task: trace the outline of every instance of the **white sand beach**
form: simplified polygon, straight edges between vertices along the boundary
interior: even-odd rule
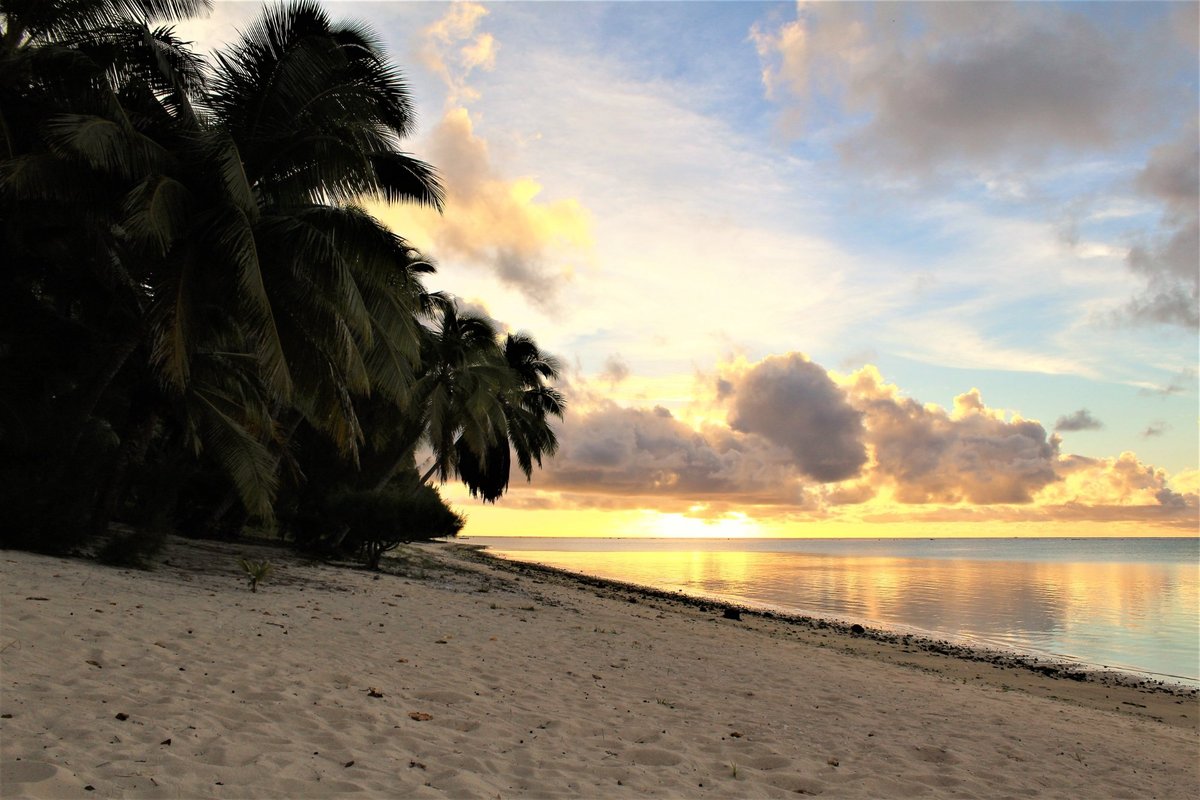
[[[603,797],[728,797],[1185,798],[1200,792],[1200,745],[1197,698],[1143,688],[1064,680],[747,615],[740,621],[669,600],[466,560],[447,545],[421,546],[407,577],[310,563],[276,548],[172,540],[153,571],[142,572],[10,551],[0,552],[0,794],[5,798]],[[277,568],[256,594],[249,591],[236,559],[269,558]]]

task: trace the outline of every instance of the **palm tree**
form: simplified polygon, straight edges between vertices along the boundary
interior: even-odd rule
[[[413,114],[406,87],[397,71],[384,59],[373,35],[357,25],[334,25],[315,3],[305,1],[267,9],[234,46],[216,55],[211,89],[204,98],[217,130],[234,149],[244,182],[241,191],[255,202],[248,240],[255,245],[263,296],[272,311],[279,348],[290,370],[289,400],[309,423],[330,435],[353,460],[363,436],[354,401],[378,388],[394,399],[405,392],[418,354],[416,298],[424,291],[417,279],[426,262],[409,245],[350,203],[371,194],[393,201],[411,201],[441,209],[444,194],[431,167],[398,150],[400,139],[412,132]]]
[[[269,7],[235,44],[205,61],[160,23],[209,7],[206,0],[0,0],[0,242],[8,267],[0,273],[0,445],[4,471],[46,475],[44,463],[76,477],[96,527],[104,529],[142,461],[179,463],[187,450],[221,469],[246,511],[270,517],[292,433],[302,427],[331,441],[360,487],[384,487],[424,441],[433,450],[433,463],[420,482],[459,474],[492,501],[506,488],[512,451],[526,475],[558,446],[547,419],[562,416],[562,397],[549,384],[559,367],[526,336],[511,336],[501,347],[493,324],[424,289],[422,278],[434,270],[430,260],[355,204],[363,196],[442,207],[443,194],[434,169],[399,149],[414,123],[407,87],[370,32],[355,24],[336,24],[311,0]],[[38,419],[41,433],[19,435],[23,422]],[[98,469],[80,469],[84,449]]]
[[[246,310],[255,325],[248,337],[265,365],[283,431],[282,447],[302,421],[327,434],[354,463],[364,436],[360,408],[372,393],[390,403],[405,402],[419,356],[422,275],[433,270],[430,261],[351,202],[370,193],[392,201],[410,201],[441,208],[443,192],[431,167],[396,149],[400,139],[411,131],[413,116],[406,88],[396,70],[384,60],[371,33],[353,25],[336,25],[312,2],[269,8],[238,43],[216,55],[210,90],[200,99],[211,118],[203,143],[236,206],[213,223],[226,260],[237,265],[242,296],[255,300]],[[181,325],[164,326],[160,351],[180,387],[186,383],[189,356],[197,350],[180,341]],[[216,515],[228,508],[229,501],[218,505]]]
[[[397,472],[412,461],[415,450],[423,442],[431,448],[433,464],[420,480],[425,484],[435,473],[444,481],[454,470],[458,440],[482,452],[492,444],[497,425],[503,423],[503,409],[498,399],[509,387],[512,376],[503,361],[503,355],[497,344],[497,332],[491,320],[479,315],[461,312],[453,298],[430,295],[434,323],[423,330],[419,373],[403,407],[392,406],[377,409],[375,449],[378,455],[370,488],[378,491],[385,487]]]
[[[0,0],[5,26],[0,35],[0,135],[6,156],[0,168],[0,208],[7,249],[21,258],[22,270],[13,279],[28,317],[58,297],[47,292],[78,279],[78,264],[88,265],[100,292],[67,292],[60,305],[94,307],[82,321],[96,350],[92,376],[51,395],[75,410],[78,431],[101,403],[111,405],[116,376],[164,387],[158,401],[127,405],[122,448],[136,454],[155,433],[155,415],[180,412],[186,438],[222,462],[247,507],[269,514],[274,477],[265,454],[277,431],[261,422],[264,408],[274,417],[293,409],[354,457],[363,436],[354,403],[374,390],[395,401],[405,396],[418,355],[417,302],[425,259],[348,201],[371,194],[441,207],[442,193],[432,168],[397,150],[400,138],[412,130],[412,111],[401,76],[383,58],[372,35],[355,25],[336,25],[311,1],[273,7],[207,70],[167,29],[147,29],[152,17],[207,7],[198,0],[74,0],[70,3]],[[125,368],[132,354],[153,370]]]
[[[181,19],[193,16],[211,7],[211,0],[75,0],[52,2],[41,0],[3,0],[0,4],[0,15],[4,21],[4,27],[0,32],[0,54],[6,55],[28,47],[60,43],[74,44],[93,39],[97,33],[124,27],[130,23],[147,23],[163,19]]]
[[[157,21],[175,19],[208,7],[208,0],[75,0],[71,2],[0,0],[0,236],[6,257],[0,330],[0,384],[16,389],[3,404],[25,407],[25,425],[39,424],[37,462],[42,484],[18,499],[38,519],[43,511],[72,506],[61,483],[79,489],[78,498],[85,498],[93,469],[74,458],[81,440],[103,438],[121,427],[130,393],[111,387],[144,338],[144,316],[148,304],[146,270],[122,225],[127,200],[149,172],[167,170],[172,158],[161,137],[172,127],[166,108],[185,109],[185,94],[198,84],[198,62],[167,27],[150,27]],[[118,464],[140,448],[132,447],[117,457]]]
[[[423,487],[435,473],[444,481],[454,470],[459,439],[483,452],[493,444],[495,433],[505,417],[499,398],[509,387],[512,377],[497,343],[497,332],[490,318],[460,311],[455,299],[435,293],[423,297],[432,324],[421,328],[420,368],[407,396],[401,404],[374,399],[366,406],[370,412],[370,457],[355,483],[365,492],[381,493],[405,470],[414,468],[414,453],[423,442],[432,450],[433,464],[415,484]],[[352,527],[343,521],[329,539],[330,547],[339,549]]]
[[[542,353],[530,335],[519,333],[506,336],[504,348],[505,361],[514,379],[510,388],[499,396],[499,401],[504,413],[503,425],[495,428],[491,444],[481,453],[461,437],[456,444],[456,470],[473,495],[493,503],[507,491],[511,469],[511,455],[515,452],[520,470],[531,481],[534,463],[541,467],[543,456],[553,456],[558,447],[557,437],[549,421],[550,416],[562,420],[566,404],[562,394],[548,383],[560,377],[561,367],[556,357]]]
[[[55,298],[73,295],[72,302],[97,296],[99,308],[73,306],[78,323],[99,327],[94,338],[107,345],[92,379],[57,397],[70,408],[69,420],[85,420],[138,343],[132,322],[146,310],[146,282],[128,248],[137,221],[121,211],[149,188],[145,177],[166,170],[173,158],[161,139],[175,124],[166,108],[187,109],[187,94],[200,85],[200,63],[168,27],[149,27],[155,20],[180,18],[211,6],[208,0],[78,0],[71,2],[0,0],[4,27],[0,35],[0,210],[7,225],[4,232],[8,253],[22,260],[10,275],[26,282],[22,299],[54,286]],[[78,435],[78,425],[61,426],[71,435]],[[91,278],[94,287],[71,287]]]

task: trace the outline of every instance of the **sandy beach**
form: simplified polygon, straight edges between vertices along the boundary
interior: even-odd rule
[[[414,546],[407,562],[382,575],[304,560],[275,547],[173,540],[148,573],[10,551],[0,552],[0,795],[6,798],[137,797],[189,798],[364,797],[941,797],[1184,798],[1200,791],[1200,706],[1194,693],[1092,679],[1074,680],[757,615],[725,620],[720,610],[527,568],[492,564],[451,545]],[[270,559],[276,569],[256,594],[249,592],[237,558]]]

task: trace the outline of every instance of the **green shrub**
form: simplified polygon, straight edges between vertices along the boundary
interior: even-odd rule
[[[414,479],[395,482],[379,492],[360,490],[341,490],[331,494],[324,504],[326,520],[333,527],[349,526],[349,531],[343,542],[343,547],[360,555],[369,568],[377,569],[383,554],[401,544],[455,535],[465,526],[465,519],[454,511],[444,502],[435,488],[420,484]]]

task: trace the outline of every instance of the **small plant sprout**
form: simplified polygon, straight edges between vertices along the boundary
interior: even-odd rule
[[[731,771],[731,777],[735,779],[738,777],[738,768],[736,763],[731,762],[729,766]]]
[[[255,562],[244,558],[239,560],[239,564],[245,572],[249,582],[249,587],[252,592],[256,592],[258,584],[266,579],[273,569],[269,561],[265,560]]]

